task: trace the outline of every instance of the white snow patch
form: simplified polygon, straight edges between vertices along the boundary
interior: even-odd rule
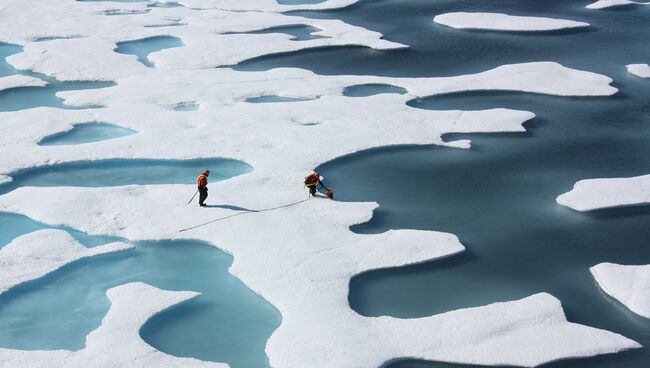
[[[646,5],[650,4],[650,3],[637,1],[625,0],[600,0],[585,6],[589,9],[593,9],[597,10],[623,6],[636,4],[641,5]]]
[[[592,274],[603,291],[623,304],[633,312],[646,318],[650,318],[650,265],[622,265],[610,263],[602,263],[590,268]]]
[[[572,190],[557,197],[556,201],[560,204],[581,212],[607,208],[641,205],[650,203],[650,175],[625,178],[606,178],[581,180],[576,183]]]
[[[97,255],[133,249],[132,245],[124,243],[114,243],[92,248],[86,248],[65,231],[48,229],[40,230],[18,237],[0,250],[0,294],[19,284],[39,278],[77,260]]]
[[[589,23],[560,19],[542,17],[522,16],[515,16],[499,13],[465,12],[456,12],[437,15],[434,19],[434,22],[454,28],[459,29],[506,31],[522,31],[526,32],[541,31],[549,31],[590,27]]]
[[[6,349],[0,349],[0,365],[8,368],[19,367],[41,368],[60,367],[130,367],[136,368],[153,367],[190,368],[227,368],[226,364],[206,362],[190,358],[175,357],[156,350],[141,339],[139,331],[146,321],[155,315],[169,308],[198,296],[198,293],[189,291],[165,291],[143,283],[135,282],[108,289],[107,295],[111,302],[111,306],[100,327],[89,334],[86,339],[86,345],[83,349],[76,351],[57,350],[53,351],[30,351]]]
[[[626,66],[626,67],[629,73],[630,73],[641,78],[650,78],[650,65],[648,64],[630,64]]]
[[[7,184],[13,181],[13,178],[9,177],[11,176],[4,175],[0,175],[0,185]]]
[[[361,235],[350,232],[350,226],[369,220],[377,205],[370,203],[349,203],[318,199],[306,200],[303,190],[280,189],[292,193],[293,197],[283,199],[258,190],[262,184],[251,180],[257,173],[214,184],[209,204],[223,204],[256,210],[302,201],[293,206],[265,212],[251,212],[219,221],[213,220],[239,213],[228,208],[184,206],[194,189],[191,185],[134,186],[103,188],[48,188],[24,187],[0,197],[0,209],[25,214],[41,221],[57,220],[92,234],[109,233],[135,239],[170,239],[188,237],[217,244],[235,258],[230,271],[281,311],[284,320],[268,342],[267,353],[273,366],[292,367],[320,366],[318,362],[335,367],[379,366],[396,358],[407,357],[475,364],[533,366],[563,358],[589,356],[639,347],[637,343],[613,333],[567,322],[559,301],[548,294],[540,294],[518,301],[462,310],[416,319],[401,319],[389,317],[366,318],[351,310],[348,303],[348,288],[351,277],[370,270],[419,263],[450,256],[465,249],[454,235],[436,232],[409,230],[394,230],[374,235]],[[270,188],[299,187],[299,183],[283,183],[282,177],[263,184]],[[177,230],[211,222],[183,233]],[[38,209],[30,206],[35,201],[41,204]],[[87,206],[86,199],[94,201],[92,206]],[[250,231],[251,222],[255,224],[255,231]]]
[[[16,88],[25,87],[43,87],[49,84],[41,79],[29,76],[23,75],[13,75],[0,78],[0,91]]]

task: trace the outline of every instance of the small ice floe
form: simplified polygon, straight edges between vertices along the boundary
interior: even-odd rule
[[[37,231],[18,237],[0,250],[0,293],[3,293],[15,286],[25,282],[37,279],[70,263],[87,257],[132,249],[132,245],[124,243],[113,243],[91,248],[87,248],[78,242],[67,232],[60,230],[47,229]]]
[[[650,65],[648,64],[630,64],[626,66],[626,67],[629,73],[639,77],[642,78],[650,78]]]
[[[556,201],[560,204],[582,212],[600,209],[609,208],[642,205],[650,203],[650,175],[625,178],[611,178],[591,179],[578,181],[574,186],[572,190],[557,197]]]
[[[35,77],[24,75],[13,75],[0,78],[0,91],[16,88],[27,87],[45,87],[48,83],[41,79]]]
[[[646,318],[650,318],[650,265],[622,265],[610,263],[602,263],[590,268],[590,271],[601,289],[606,293],[624,305],[633,312]]]
[[[570,20],[541,17],[521,16],[513,16],[501,13],[461,12],[456,12],[437,15],[433,22],[458,29],[479,30],[504,31],[536,32],[543,31],[552,31],[590,27],[590,23],[581,22]]]
[[[586,8],[591,9],[595,9],[597,10],[618,7],[636,5],[646,5],[650,3],[633,1],[629,0],[600,0],[586,6]]]

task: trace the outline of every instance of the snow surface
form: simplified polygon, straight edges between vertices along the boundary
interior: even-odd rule
[[[450,256],[464,250],[455,236],[439,232],[398,230],[375,235],[353,234],[349,226],[370,220],[376,203],[344,203],[321,199],[308,200],[301,180],[310,169],[335,158],[374,147],[407,144],[436,144],[468,148],[469,141],[442,142],[441,135],[453,132],[501,132],[524,131],[522,124],[535,116],[530,112],[496,108],[479,111],[428,111],[405,105],[416,97],[475,90],[501,90],[569,96],[607,96],[616,93],[609,77],[548,62],[507,65],[473,75],[437,78],[395,78],[368,76],[320,76],[304,70],[288,68],[259,72],[240,72],[221,66],[258,56],[326,46],[360,45],[386,51],[406,46],[382,39],[381,34],[336,21],[303,18],[279,12],[300,8],[334,8],[353,4],[354,0],[332,0],[313,5],[283,6],[272,0],[184,0],[180,3],[192,8],[148,8],[146,3],[5,0],[0,11],[0,41],[23,45],[25,51],[7,58],[14,67],[34,70],[62,80],[113,80],[116,87],[56,93],[70,106],[104,106],[77,110],[44,107],[0,114],[5,129],[0,139],[0,176],[22,169],[64,162],[118,158],[180,159],[206,157],[230,157],[252,164],[253,172],[211,185],[210,208],[184,205],[195,190],[193,185],[128,186],[104,188],[20,188],[0,197],[0,210],[25,214],[45,223],[65,225],[91,234],[119,236],[134,240],[189,238],[209,242],[234,255],[231,272],[281,311],[283,322],[270,338],[266,351],[273,367],[373,367],[404,357],[479,364],[533,365],[564,358],[589,356],[639,347],[637,343],[613,333],[567,322],[558,299],[543,293],[525,299],[416,319],[366,318],[351,310],[347,301],[350,277],[373,269],[419,263]],[[0,350],[2,367],[52,366],[65,361],[65,367],[106,366],[218,366],[161,354],[142,342],[136,332],[148,317],[196,294],[164,292],[138,283],[109,290],[113,304],[101,327],[88,336],[87,347],[79,352]],[[88,121],[104,121],[137,130],[139,134],[82,146],[38,146],[40,139]],[[157,68],[146,68],[134,56],[114,53],[116,42],[168,35],[180,38],[185,46],[149,54]],[[282,34],[226,34],[299,24],[320,28],[323,38],[297,42]],[[360,84],[389,84],[407,89],[407,95],[385,94],[351,99],[341,93],[347,87]],[[260,210],[295,203],[273,211],[248,213],[183,232],[179,230],[238,213],[231,206]],[[266,104],[247,103],[246,99],[265,95],[315,99],[307,101]],[[173,105],[191,100],[202,107],[195,111],[173,111]],[[304,149],[317,136],[319,150]],[[33,39],[59,37],[36,43]]]
[[[85,347],[78,351],[29,351],[6,349],[0,349],[0,366],[9,367],[49,368],[54,367],[122,367],[145,368],[150,367],[207,368],[224,368],[228,365],[202,361],[190,358],[179,358],[158,351],[143,341],[139,334],[140,327],[149,319],[160,312],[198,296],[198,293],[187,291],[166,291],[141,283],[130,283],[109,289],[106,293],[112,305],[99,328],[87,335]]]
[[[622,265],[610,263],[601,263],[589,269],[602,290],[623,304],[633,312],[646,318],[650,318],[650,265],[635,266],[631,265]]]
[[[556,201],[560,204],[571,208],[578,211],[588,211],[607,208],[650,204],[650,175],[625,178],[606,178],[581,180],[576,183],[572,190],[557,197]]]
[[[179,230],[237,213],[231,209],[216,207],[208,209],[184,205],[193,190],[191,185],[153,185],[102,188],[51,188],[23,187],[0,198],[0,208],[5,211],[19,212],[44,222],[58,221],[92,233],[110,233],[134,239],[169,239],[188,237],[212,242],[233,255],[234,261],[230,271],[279,309],[283,316],[282,324],[269,340],[267,351],[272,365],[280,367],[331,366],[342,367],[379,366],[396,358],[407,357],[468,363],[534,366],[557,359],[586,356],[638,347],[636,343],[617,334],[567,322],[559,301],[550,295],[540,294],[522,300],[451,312],[431,317],[412,319],[362,317],[349,308],[347,297],[350,277],[374,269],[418,263],[449,256],[464,250],[454,235],[428,231],[394,230],[374,235],[361,235],[350,232],[350,226],[368,221],[377,205],[372,203],[349,203],[315,199],[273,211],[248,213],[183,232]],[[212,185],[212,202],[256,210],[281,205],[290,201],[268,196],[268,191],[257,190],[263,183],[251,182],[252,173]],[[296,188],[294,201],[305,200],[299,183],[286,183]],[[83,198],[93,198],[93,206],[87,206]],[[38,209],[30,205],[33,200],[42,203]],[[276,182],[269,185],[276,190],[281,183]],[[144,210],[156,216],[140,216]],[[249,231],[252,223],[256,231]]]
[[[642,78],[650,78],[650,65],[648,64],[630,64],[626,66],[626,67],[629,73]]]
[[[48,83],[38,78],[22,75],[12,75],[0,78],[0,91],[3,91],[9,89],[24,87],[44,87]]]
[[[646,5],[650,4],[650,3],[637,1],[625,0],[600,0],[586,6],[586,8],[591,9],[595,9],[597,10],[623,6],[635,4],[642,5]]]
[[[70,263],[87,257],[132,249],[132,245],[124,243],[113,243],[92,248],[88,248],[77,242],[67,231],[47,229],[37,231],[18,237],[0,250],[0,294],[21,283],[37,279]]]
[[[461,29],[483,30],[506,31],[522,31],[526,32],[539,31],[549,31],[590,27],[589,23],[560,19],[542,17],[522,16],[514,16],[500,13],[464,12],[454,12],[437,15],[434,19],[434,22],[454,28]]]

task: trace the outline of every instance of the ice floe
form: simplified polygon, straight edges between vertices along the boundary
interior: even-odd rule
[[[48,229],[33,232],[14,239],[11,243],[0,249],[0,293],[5,292],[16,285],[39,278],[64,266],[80,259],[97,255],[127,250],[134,246],[124,243],[114,243],[91,248],[86,248],[65,231]]]
[[[626,66],[626,67],[629,73],[630,73],[641,78],[650,78],[650,65],[648,64],[630,64]]]
[[[196,359],[175,357],[158,351],[143,341],[139,334],[140,328],[147,320],[160,312],[200,295],[190,291],[165,291],[143,283],[131,283],[108,289],[107,295],[111,302],[111,306],[100,327],[89,334],[86,339],[86,346],[78,351],[57,350],[53,351],[32,351],[0,349],[0,364],[4,367],[28,367],[32,368],[47,367],[144,367],[222,368],[229,367],[224,364],[205,362]]]
[[[273,176],[285,176],[277,167],[293,166],[297,175],[335,157],[378,146],[401,144],[443,144],[441,135],[451,132],[480,132],[523,131],[522,123],[534,117],[530,112],[501,109],[477,111],[427,111],[406,106],[406,102],[416,97],[473,90],[505,90],[568,96],[598,96],[615,94],[617,90],[606,76],[568,68],[554,62],[541,62],[508,65],[472,75],[435,78],[399,78],[364,76],[320,76],[301,69],[278,69],[262,72],[239,72],[224,68],[203,70],[166,72],[163,79],[153,72],[120,79],[117,86],[92,90],[58,92],[57,96],[64,98],[67,106],[105,106],[105,108],[80,110],[36,109],[7,113],[3,117],[3,126],[7,128],[0,152],[7,159],[0,162],[0,174],[6,174],[22,168],[67,161],[89,160],[87,148],[75,146],[44,147],[37,143],[47,136],[68,130],[71,124],[93,121],[117,121],[140,134],[95,143],[92,159],[127,158],[183,158],[206,157],[205,147],[210,147],[211,157],[231,157],[235,154],[261,171],[274,170]],[[407,89],[407,94],[384,94],[354,99],[354,104],[343,94],[346,87],[361,84],[387,84]],[[312,99],[298,103],[251,104],[245,100],[262,95],[272,95]],[[318,150],[305,156],[301,145],[286,143],[307,141],[318,133],[320,144],[328,150]],[[203,108],[192,112],[179,112],[169,108],[180,101],[191,101]],[[171,136],[177,137],[173,146],[154,144]],[[294,122],[313,121],[316,115],[321,124],[306,126]],[[198,136],[194,129],[201,129],[205,132]],[[396,129],[401,130],[399,135],[389,134]],[[302,162],[296,162],[296,157],[302,157]],[[191,121],[185,114],[193,114]],[[185,88],[189,83],[195,88]]]
[[[557,197],[556,201],[560,204],[569,207],[578,211],[588,211],[606,208],[642,205],[650,203],[650,175],[645,175],[641,176],[624,178],[605,178],[581,180],[576,183],[572,190]]]
[[[3,91],[9,89],[24,87],[43,87],[47,85],[47,82],[41,79],[34,77],[23,75],[13,75],[0,78],[0,91]]]
[[[649,4],[645,2],[626,0],[600,0],[586,6],[586,8],[591,9],[595,9],[597,10],[610,8],[617,7],[632,5],[645,5]]]
[[[0,197],[0,209],[52,224],[61,224],[93,234],[120,236],[134,240],[193,238],[217,245],[233,255],[232,273],[282,311],[282,324],[269,340],[266,351],[273,367],[333,366],[338,367],[377,366],[404,357],[479,364],[536,365],[563,358],[590,356],[638,347],[638,343],[613,333],[567,322],[558,299],[542,293],[524,299],[415,319],[365,318],[350,309],[347,298],[350,277],[369,270],[426,262],[464,251],[456,236],[439,232],[399,230],[373,235],[354,234],[349,227],[369,220],[376,203],[345,203],[316,199],[307,201],[301,179],[307,171],[331,159],[374,147],[405,144],[436,144],[468,147],[468,141],[444,142],[440,136],[452,132],[523,132],[522,124],[535,116],[530,112],[505,109],[474,111],[427,111],[406,106],[408,100],[425,96],[466,91],[496,90],[571,96],[608,96],[618,92],[609,77],[548,62],[506,65],[472,75],[434,78],[399,78],[368,76],[322,76],[292,67],[260,72],[243,72],[218,67],[265,55],[323,47],[358,45],[387,51],[407,46],[383,39],[381,34],[335,20],[313,19],[280,13],[287,10],[336,8],[352,4],[356,0],[332,0],[310,5],[284,5],[272,0],[183,0],[180,7],[151,7],[146,3],[8,0],[0,11],[2,40],[24,46],[24,51],[7,59],[16,68],[34,70],[62,80],[111,80],[117,84],[110,88],[56,93],[70,106],[102,108],[73,110],[38,108],[2,113],[3,135],[0,139],[0,179],[24,168],[67,162],[123,158],[182,159],[229,156],[249,163],[255,171],[211,185],[210,208],[184,205],[195,190],[193,185],[133,185],[99,188],[57,187],[22,187]],[[76,352],[0,350],[0,365],[9,367],[68,366],[223,366],[166,355],[143,343],[137,331],[151,315],[197,295],[190,292],[167,292],[141,284],[129,284],[109,290],[112,305],[100,328],[88,335],[86,348]],[[140,133],[94,143],[91,149],[79,145],[39,146],[38,141],[87,121],[115,121]],[[178,37],[185,46],[151,53],[148,57],[156,67],[147,69],[135,56],[115,53],[116,43],[158,36]],[[318,28],[318,38],[297,42],[288,35],[247,33],[290,24]],[[343,95],[347,86],[379,84],[405,89],[406,93],[351,98]],[[272,96],[306,99],[298,103],[252,104],[247,99]],[[173,108],[190,101],[195,111],[179,111]],[[305,147],[318,136],[318,150]]]
[[[437,15],[434,19],[434,22],[454,28],[461,29],[503,31],[519,31],[523,32],[546,31],[581,28],[590,27],[589,23],[581,22],[570,20],[541,17],[523,16],[515,16],[499,13],[465,12],[455,12]]]
[[[263,11],[240,11],[239,5],[264,3],[259,1],[241,2],[229,2],[219,1],[217,8],[210,9],[207,2],[203,2],[207,9],[199,11],[183,7],[161,8],[148,8],[146,3],[84,2],[68,0],[53,4],[48,4],[35,0],[33,6],[22,1],[10,0],[0,11],[0,17],[5,20],[0,26],[0,34],[5,34],[4,41],[24,46],[24,52],[8,57],[7,61],[16,68],[33,70],[62,80],[116,80],[122,77],[153,71],[137,61],[137,56],[119,54],[114,51],[117,43],[163,36],[181,39],[185,46],[151,53],[148,58],[157,68],[170,69],[209,68],[237,63],[244,60],[271,54],[290,52],[318,47],[343,46],[352,45],[369,47],[380,50],[389,50],[407,47],[405,45],[382,39],[380,33],[347,24],[339,20],[315,19]],[[291,36],[284,34],[245,34],[257,30],[290,25],[305,25],[320,29],[315,35],[321,37],[299,42],[293,41]],[[105,11],[115,11],[116,6],[128,12],[150,10],[145,14],[106,17]],[[161,29],[151,25],[162,25],[181,22],[186,25]],[[31,27],[32,19],[39,19],[40,27]],[[55,38],[44,42],[32,42],[35,38]],[[31,6],[29,14],[20,10]],[[274,1],[269,1],[270,5],[279,5]],[[327,6],[326,2],[318,6]],[[93,53],[87,52],[92,47]],[[43,27],[45,21],[49,26]]]
[[[567,322],[559,301],[550,295],[540,294],[522,300],[451,312],[431,317],[412,319],[401,319],[389,317],[369,318],[361,316],[349,308],[347,294],[350,277],[374,269],[418,263],[456,254],[464,249],[456,237],[450,234],[425,231],[395,230],[375,235],[354,234],[349,229],[351,225],[369,220],[376,203],[347,203],[316,199],[304,201],[304,192],[290,190],[295,185],[281,180],[251,181],[254,173],[248,176],[217,183],[212,189],[214,203],[230,205],[206,209],[184,206],[193,186],[134,186],[103,188],[20,188],[0,198],[1,210],[23,213],[47,223],[54,219],[92,234],[109,233],[135,239],[160,239],[190,236],[194,239],[208,239],[234,256],[231,272],[282,311],[283,323],[268,342],[267,353],[273,366],[292,367],[313,366],[317,361],[332,366],[379,366],[396,358],[410,357],[468,363],[521,365],[532,366],[563,358],[588,356],[638,347],[636,343],[616,334]],[[266,191],[255,190],[262,185],[282,189],[294,194],[294,198],[268,198]],[[231,210],[232,206],[258,211],[289,203],[296,204],[272,211],[253,212],[215,221],[241,212]],[[79,198],[93,198],[93,206],[79,206]],[[177,230],[203,224],[207,224],[182,233]],[[36,200],[42,205],[37,209],[28,204]],[[300,351],[285,347],[300,345]],[[255,223],[255,231],[250,231],[250,223]],[[153,215],[142,216],[144,210]]]
[[[650,318],[650,265],[622,265],[610,263],[601,263],[589,269],[603,291],[617,300],[635,313],[646,318]]]

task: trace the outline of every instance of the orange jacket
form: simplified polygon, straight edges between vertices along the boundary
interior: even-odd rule
[[[208,178],[206,174],[204,173],[200,174],[197,179],[197,184],[199,187],[203,187],[207,186],[208,182]]]

